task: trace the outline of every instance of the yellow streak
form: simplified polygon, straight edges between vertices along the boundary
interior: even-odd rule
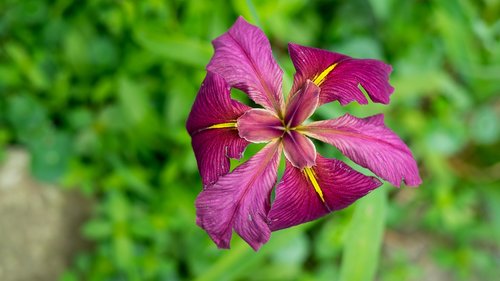
[[[308,167],[304,168],[305,173],[312,184],[316,192],[319,196],[323,203],[324,202],[325,204],[325,200],[323,194],[323,193],[316,179],[316,175],[313,169],[311,168],[306,168]]]
[[[230,122],[226,123],[222,123],[213,125],[207,128],[208,129],[213,129],[230,128],[236,128],[237,124],[236,122]]]
[[[318,75],[317,75],[314,77],[312,82],[318,86],[320,86],[324,81],[326,77],[330,72],[334,70],[338,63],[335,63],[331,65]]]

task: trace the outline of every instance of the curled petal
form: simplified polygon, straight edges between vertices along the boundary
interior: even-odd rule
[[[239,159],[248,144],[247,141],[239,137],[236,127],[236,120],[246,111],[251,108],[230,98],[230,88],[223,78],[214,73],[208,72],[206,77],[198,93],[187,121],[186,127],[192,138],[192,145],[197,161],[201,177],[205,186],[214,183],[220,175],[226,174],[230,168],[230,161],[228,157]]]
[[[239,89],[245,92],[257,103],[268,109],[273,110],[280,116],[283,105],[283,100],[281,92],[282,78],[282,71],[276,62],[272,54],[270,43],[264,33],[257,27],[248,23],[240,16],[233,26],[225,33],[213,41],[215,53],[207,68],[208,70],[220,74],[231,86]]]
[[[292,128],[299,125],[313,114],[317,106],[318,106],[320,90],[314,83],[308,80],[300,90],[296,93],[292,93],[286,107],[285,119],[284,120],[287,125]]]
[[[262,244],[266,243],[270,236],[270,230],[267,221],[267,216],[270,206],[270,194],[277,178],[277,169],[279,164],[281,149],[279,142],[271,142],[259,152],[243,164],[239,166],[232,172],[222,177],[212,186],[202,191],[196,200],[197,216],[197,224],[206,231],[219,248],[229,248],[233,228],[254,250],[258,250]]]
[[[286,228],[313,220],[325,215],[333,211],[345,208],[374,189],[382,185],[376,178],[366,176],[354,170],[341,161],[333,159],[328,159],[317,154],[316,165],[311,168],[307,168],[302,171],[294,167],[288,161],[286,166],[284,175],[281,181],[276,188],[276,197],[268,216],[270,223],[270,227],[272,231]]]
[[[414,159],[410,150],[405,144],[397,135],[384,125],[383,114],[377,115],[363,119],[347,114],[337,119],[314,122],[300,129],[304,134],[335,146],[344,154],[358,164],[373,171],[375,174],[399,187],[403,179],[408,186],[418,186],[422,182],[415,159]]]
[[[302,46],[291,43],[289,45],[289,52],[296,70],[292,92],[294,92],[302,87],[305,82],[310,79],[321,88],[319,105],[337,100],[343,105],[347,104],[352,101],[356,101],[361,104],[367,104],[368,102],[364,94],[358,87],[359,83],[366,90],[372,101],[385,104],[389,103],[389,98],[394,89],[388,82],[392,67],[380,61],[372,59],[355,59],[345,55],[314,48]]]
[[[275,138],[280,137],[283,133],[284,128],[281,120],[272,112],[268,110],[262,109],[253,109],[248,111],[240,117],[237,121],[237,125],[240,137],[244,138],[248,141],[256,143],[263,142],[267,142]]]
[[[294,130],[292,131],[288,131],[283,137],[284,153],[286,157],[292,164],[294,166],[300,169],[313,166],[315,164],[316,154],[316,149],[312,141],[309,138]]]

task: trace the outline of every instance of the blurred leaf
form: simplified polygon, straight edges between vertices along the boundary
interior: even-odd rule
[[[127,236],[123,235],[118,235],[113,238],[114,246],[114,257],[117,265],[119,269],[126,271],[133,271],[133,248],[132,241]]]
[[[371,193],[357,203],[352,220],[347,231],[340,273],[340,280],[351,281],[366,281],[373,280],[377,269],[385,226],[387,197],[384,185]]]
[[[143,122],[147,116],[149,108],[144,88],[140,84],[125,77],[120,77],[118,83],[119,91],[118,91],[122,107],[124,111],[124,115],[129,118],[131,123],[136,124]]]
[[[33,60],[33,59],[28,52],[22,45],[14,43],[6,44],[5,49],[6,53],[12,58],[15,64],[18,68],[22,74],[24,74],[31,84],[36,88],[40,89],[44,89],[48,87],[48,82],[46,78],[40,70],[38,65]]]
[[[208,271],[197,277],[195,280],[199,281],[220,280],[233,280],[238,278],[249,266],[265,259],[274,253],[289,246],[290,241],[294,241],[296,239],[302,234],[303,230],[314,225],[310,223],[302,226],[273,233],[273,238],[258,252],[253,252],[244,241],[239,238],[233,239],[230,252],[228,251],[215,262]]]
[[[107,210],[111,219],[115,223],[122,223],[126,222],[129,216],[130,207],[126,197],[122,193],[114,190],[109,192],[109,196],[107,202]],[[123,231],[123,229],[118,229],[119,231]]]
[[[435,124],[433,126],[429,126],[428,132],[426,137],[427,145],[431,151],[445,155],[450,155],[457,152],[462,148],[465,143],[465,131],[463,127],[456,127],[452,126],[446,127],[441,127],[441,125]]]
[[[112,227],[109,221],[101,219],[96,219],[90,221],[85,224],[82,230],[83,233],[86,237],[99,240],[110,236],[112,232]]]
[[[69,271],[65,271],[62,275],[58,280],[61,281],[77,281],[79,280],[77,276],[74,272]]]
[[[161,31],[150,28],[150,27],[139,26],[134,29],[134,38],[140,45],[149,51],[160,56],[173,61],[198,67],[198,68],[203,69],[209,60],[212,52],[209,44],[193,38],[189,38],[182,35],[169,34],[165,31]]]
[[[28,143],[32,157],[31,164],[33,175],[40,180],[50,182],[55,182],[63,176],[67,169],[69,159],[71,155],[71,141],[68,135],[64,133],[47,131],[47,135],[44,135],[41,139]]]
[[[489,144],[493,143],[499,139],[500,135],[500,123],[497,121],[500,120],[500,112],[495,112],[494,109],[488,106],[484,106],[477,109],[473,114],[472,119],[470,123],[471,136],[479,143],[485,144]]]
[[[445,40],[443,40],[444,44],[447,49],[447,54],[451,61],[456,65],[456,69],[464,76],[470,76],[471,74],[472,65],[479,62],[478,53],[476,50],[476,41],[471,31],[463,10],[460,9],[460,6],[454,3],[445,1],[434,1],[434,23]],[[456,32],[456,30],[461,30],[461,32]]]
[[[342,44],[336,45],[333,49],[337,52],[343,53],[353,57],[362,58],[366,58],[383,59],[382,51],[377,41],[369,37],[354,37],[347,41]]]
[[[40,138],[45,134],[44,132],[49,129],[50,125],[49,123],[46,109],[35,99],[31,96],[27,95],[15,95],[7,99],[7,107],[6,118],[7,120],[15,130],[19,137],[24,142],[30,142]]]
[[[369,1],[372,6],[375,16],[381,20],[386,20],[386,18],[390,15],[391,11],[391,7],[393,3],[393,0],[371,0]]]

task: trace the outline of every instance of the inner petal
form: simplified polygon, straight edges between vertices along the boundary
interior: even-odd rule
[[[240,137],[245,138],[248,142],[258,143],[267,142],[271,140],[282,136],[284,132],[284,127],[282,121],[277,117],[275,113],[265,109],[251,109],[237,119],[237,126]]]
[[[308,138],[302,134],[296,131],[292,130],[283,135],[283,139],[284,149],[284,153],[286,157],[291,163],[294,167],[301,169],[315,165],[316,157],[316,150],[314,145],[312,141]]]
[[[300,90],[296,92],[291,94],[290,98],[287,103],[286,113],[285,118],[285,124],[290,128],[292,128],[299,125],[313,114],[319,102],[319,98],[320,88],[312,82],[309,79],[305,84]]]

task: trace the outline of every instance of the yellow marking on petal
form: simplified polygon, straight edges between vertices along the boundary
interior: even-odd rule
[[[318,75],[314,76],[313,80],[312,82],[318,86],[320,86],[324,81],[327,75],[334,70],[338,63],[334,63],[328,67],[322,72]]]
[[[305,167],[307,168],[304,168],[305,173],[312,184],[316,192],[319,196],[323,203],[325,203],[325,199],[324,198],[323,193],[317,181],[316,176],[316,175],[313,169],[311,168]]]
[[[235,122],[229,122],[227,123],[222,123],[213,125],[207,128],[208,129],[213,129],[230,128],[235,128],[237,127],[237,123]]]

